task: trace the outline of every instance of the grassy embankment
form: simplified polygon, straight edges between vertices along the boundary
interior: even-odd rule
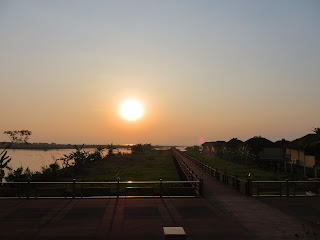
[[[170,151],[156,150],[141,153],[110,156],[104,159],[98,161],[94,161],[79,173],[76,175],[77,181],[111,181],[115,182],[117,180],[116,176],[119,171],[121,182],[128,181],[159,181],[160,178],[164,181],[177,181],[181,180],[179,176]],[[125,195],[125,186],[138,187],[154,187],[154,195],[159,195],[160,189],[159,183],[151,185],[149,184],[122,184],[120,187],[120,195]],[[167,194],[167,190],[169,186],[179,186],[182,184],[163,184],[163,194]],[[111,187],[113,194],[116,194],[116,185],[112,185]],[[132,193],[128,195],[142,195],[138,193]]]
[[[93,184],[78,184],[76,187],[76,196],[82,196],[82,187],[111,187],[111,195],[116,195],[118,184],[100,183],[99,182],[116,182],[118,172],[120,173],[120,182],[133,181],[157,181],[157,183],[150,184],[140,183],[120,183],[119,188],[120,195],[124,195],[126,191],[126,187],[143,187],[154,188],[153,192],[156,196],[160,194],[160,178],[164,181],[181,181],[170,151],[168,150],[151,150],[133,154],[114,155],[88,162],[83,165],[73,166],[57,170],[53,172],[49,169],[43,173],[33,175],[33,181],[51,182],[62,181],[72,182],[73,178],[78,182],[97,182]],[[166,195],[168,187],[180,186],[181,184],[174,183],[166,184],[164,183],[162,187],[162,193]],[[73,189],[70,183],[67,187],[67,196],[72,196]],[[61,187],[61,185],[51,184],[50,187]],[[125,195],[134,195],[136,193],[132,192]],[[16,181],[24,181],[26,180],[16,179]],[[151,193],[142,193],[142,195],[148,194]],[[43,196],[48,196],[45,192]],[[23,178],[27,176],[19,176]],[[138,192],[136,195],[141,195]]]
[[[239,178],[243,179],[247,179],[248,173],[250,173],[254,180],[283,180],[287,179],[292,180],[300,180],[302,176],[292,175],[288,173],[287,174],[271,170],[263,169],[259,168],[259,167],[240,164],[235,162],[229,161],[215,157],[204,156],[203,154],[191,151],[185,152],[195,158],[206,163],[210,166],[216,169],[220,172],[226,171],[228,175],[229,174],[234,176],[238,175]]]
[[[176,181],[180,180],[179,176],[170,151],[155,150],[141,153],[110,156],[105,159],[93,162],[89,165],[81,172],[77,174],[76,178],[80,181],[116,181],[116,176],[119,171],[121,180],[122,181],[157,181],[161,178],[165,181]]]

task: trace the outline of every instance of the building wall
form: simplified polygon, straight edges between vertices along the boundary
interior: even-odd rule
[[[286,154],[291,156],[291,160],[296,159],[297,161],[297,163],[296,164],[300,166],[304,166],[308,167],[313,168],[315,164],[315,156],[305,155],[304,151],[300,150],[293,149],[287,148],[286,149]]]
[[[291,149],[290,148],[286,148],[286,155],[291,155]]]
[[[291,149],[291,159],[294,159],[299,160],[299,150]]]
[[[211,156],[215,155],[215,150],[212,143],[205,143],[201,146],[203,146],[203,153],[207,155]]]
[[[298,151],[299,157],[298,155],[299,163],[300,165],[304,166],[305,156],[304,151]]]
[[[315,163],[315,156],[305,155],[306,168],[307,167],[312,167],[310,168],[314,167]]]

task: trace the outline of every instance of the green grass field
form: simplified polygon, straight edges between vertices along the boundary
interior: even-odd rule
[[[173,180],[172,181],[180,180],[179,176],[177,171],[170,151],[156,150],[137,154],[131,154],[119,155],[108,157],[106,159],[94,162],[88,166],[80,173],[76,177],[78,181],[116,181],[116,176],[119,171],[120,173],[120,181],[156,181],[161,178],[165,181]]]
[[[254,180],[286,180],[284,179],[295,180],[300,178],[296,176],[289,174],[281,173],[277,173],[277,171],[268,170],[259,168],[254,166],[243,165],[235,162],[229,161],[215,157],[204,156],[204,155],[200,153],[190,152],[189,150],[188,154],[206,163],[210,166],[216,169],[220,172],[226,172],[231,175],[238,175],[239,178],[243,179],[247,179],[248,173],[250,173]]]

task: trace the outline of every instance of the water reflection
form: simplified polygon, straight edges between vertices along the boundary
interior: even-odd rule
[[[58,159],[75,151],[74,149],[63,149],[41,150],[36,150],[14,149],[8,149],[8,154],[12,159],[8,165],[14,170],[20,167],[27,168],[28,166],[31,171],[41,171],[42,167],[46,167],[53,163]],[[118,149],[114,149],[114,153],[116,154],[119,152],[126,154],[131,154],[131,148],[120,148]],[[88,148],[84,151],[94,152],[96,150],[93,148]],[[106,156],[108,152],[107,150],[104,150],[102,156]],[[56,161],[61,167],[62,161]]]

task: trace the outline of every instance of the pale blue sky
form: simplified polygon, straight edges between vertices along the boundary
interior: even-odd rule
[[[315,1],[15,1],[0,1],[0,77],[1,85],[0,106],[2,112],[0,130],[28,129],[33,132],[32,141],[84,143],[113,143],[150,142],[157,144],[197,144],[200,136],[207,140],[228,140],[234,136],[244,140],[256,135],[261,135],[273,140],[284,138],[291,140],[310,132],[312,128],[320,126],[320,74],[320,1]],[[145,115],[140,121],[129,123],[120,118],[118,112],[120,103],[127,98],[137,98],[145,107]]]

